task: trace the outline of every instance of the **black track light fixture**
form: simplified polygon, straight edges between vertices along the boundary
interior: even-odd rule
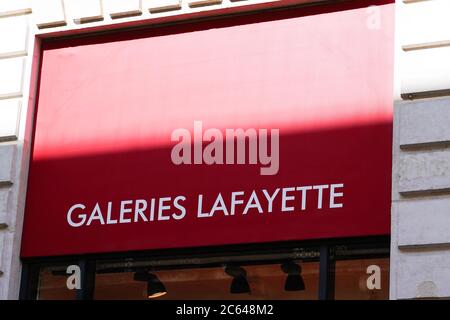
[[[164,285],[158,278],[155,274],[150,273],[146,272],[136,272],[132,278],[136,281],[143,281],[147,282],[147,296],[149,299],[156,298],[160,297],[168,293]]]
[[[225,268],[225,272],[230,276],[234,278],[233,279],[230,288],[230,293],[232,294],[236,294],[251,293],[250,287],[247,280],[247,272],[242,267],[238,266],[228,266]]]
[[[281,268],[283,272],[287,274],[287,276],[284,289],[286,290],[284,291],[301,291],[305,290],[305,285],[303,279],[301,275],[301,267],[299,264],[292,262],[286,262],[281,265]]]

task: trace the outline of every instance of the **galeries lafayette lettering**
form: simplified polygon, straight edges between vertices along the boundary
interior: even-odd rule
[[[196,214],[196,218],[210,218],[220,214],[225,216],[272,213],[274,206],[281,207],[280,212],[287,213],[299,214],[303,211],[308,211],[306,197],[315,198],[314,209],[320,209],[324,208],[330,209],[343,207],[342,198],[344,184],[319,185],[279,188],[271,191],[265,190],[252,191],[249,195],[242,191],[232,192],[228,195],[218,194],[211,208],[204,206],[204,194],[199,194],[196,200],[197,211],[190,214]],[[184,196],[180,195],[173,197],[162,197],[157,199],[153,198],[149,200],[142,199],[134,200],[124,200],[116,204],[111,201],[102,205],[97,202],[91,212],[84,204],[75,204],[68,210],[67,217],[68,224],[73,227],[89,226],[93,224],[106,225],[157,221],[172,220],[181,220],[188,214],[184,203],[190,201]],[[324,202],[324,197],[329,200]]]

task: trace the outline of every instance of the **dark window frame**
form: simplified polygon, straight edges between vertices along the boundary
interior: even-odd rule
[[[76,300],[94,300],[96,266],[97,262],[104,262],[109,260],[144,259],[156,260],[165,259],[184,259],[216,257],[232,257],[237,255],[268,254],[296,248],[314,249],[320,251],[319,262],[319,269],[318,300],[334,300],[335,262],[337,257],[341,260],[346,259],[367,258],[367,254],[359,255],[349,255],[345,252],[350,252],[355,249],[369,249],[380,250],[380,253],[370,254],[370,257],[390,257],[390,236],[377,236],[373,237],[333,239],[316,241],[275,242],[269,243],[216,246],[194,248],[155,250],[69,256],[33,258],[22,259],[23,265],[19,300],[36,300],[37,296],[40,268],[60,264],[77,264],[81,270],[81,289],[76,292]],[[211,266],[211,265],[180,265],[172,268],[201,267]]]

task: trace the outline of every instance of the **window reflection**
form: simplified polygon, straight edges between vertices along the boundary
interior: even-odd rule
[[[63,266],[41,267],[39,274],[39,279],[37,291],[37,300],[76,300],[76,290],[69,290],[67,286],[67,280],[69,275],[66,272],[68,264]]]
[[[198,257],[186,256],[179,258],[163,258],[159,260],[149,260],[144,257],[113,260],[98,260],[88,278],[89,286],[93,288],[93,299],[130,300],[151,299],[166,300],[292,300],[316,300],[319,295],[319,260],[320,251],[316,249],[309,250],[299,249],[257,253],[249,255],[231,254],[227,256],[217,256],[207,255]],[[383,300],[389,298],[389,249],[385,247],[369,246],[337,246],[330,254],[329,284],[326,288],[334,293],[334,300]],[[69,264],[48,266],[40,266],[36,298],[42,300],[55,300],[76,299],[77,292],[67,288],[67,281],[70,275],[65,272]]]
[[[389,258],[369,258],[367,259],[358,259],[340,260],[336,261],[335,270],[335,300],[387,300],[389,297]],[[379,289],[372,286],[379,280]],[[372,269],[378,269],[378,266],[380,271],[378,280],[378,271],[372,271]],[[369,266],[375,266],[375,268],[368,269]],[[367,282],[369,280],[370,288],[374,289],[369,289]]]
[[[268,299],[282,299],[286,300],[293,299],[302,299],[313,300],[318,298],[318,284],[319,262],[300,262],[301,268],[301,277],[303,281],[303,287],[295,287],[295,281],[291,281],[297,291],[286,291],[285,287],[288,274],[283,271],[280,264],[243,265],[238,268],[245,270],[245,277],[239,274],[235,277],[227,273],[224,267],[196,268],[165,270],[151,272],[163,283],[168,293],[157,299],[180,300],[190,299],[199,300],[211,299],[218,300],[224,299],[231,300]],[[118,273],[100,273],[96,274],[95,299],[147,299],[148,287],[145,281],[136,281],[135,272],[120,272]],[[233,284],[239,289],[239,276],[244,277],[248,284],[249,290],[245,290],[245,284],[243,293],[231,293]]]

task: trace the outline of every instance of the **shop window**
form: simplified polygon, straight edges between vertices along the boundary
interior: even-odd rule
[[[335,300],[387,300],[389,297],[389,258],[376,258],[374,259],[356,259],[336,261],[335,272]]]
[[[61,265],[57,266],[41,267],[39,271],[39,277],[37,289],[37,300],[76,300],[76,290],[71,289],[67,286],[68,276],[67,269],[69,265]]]
[[[175,300],[306,300],[325,299],[348,300],[383,300],[389,298],[389,242],[385,240],[376,241],[362,240],[362,242],[342,241],[346,243],[322,244],[307,246],[288,245],[243,247],[238,246],[218,252],[212,250],[182,250],[160,254],[148,253],[124,254],[113,259],[101,255],[76,259],[84,271],[83,288],[78,290],[67,288],[69,275],[67,268],[78,264],[58,260],[58,264],[51,264],[50,259],[42,259],[40,263],[24,261],[24,275],[22,280],[21,299],[55,300],[59,299],[136,300],[146,299]]]
[[[146,299],[151,298],[177,300],[202,300],[206,299],[223,300],[251,300],[266,299],[275,300],[280,299],[284,300],[295,299],[315,300],[318,296],[319,262],[310,262],[292,261],[281,264],[238,265],[218,267],[189,268],[153,271],[148,271],[105,273],[96,273],[94,299]]]
[[[388,251],[385,249],[374,248],[370,249],[338,248],[336,252],[336,258],[334,272],[334,298],[337,300],[385,300],[389,299],[389,262]]]

